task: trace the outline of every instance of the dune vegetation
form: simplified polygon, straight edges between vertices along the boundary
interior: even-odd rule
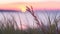
[[[21,29],[19,29],[17,22],[15,21],[15,17],[13,15],[10,15],[12,17],[12,20],[8,19],[7,17],[5,17],[5,15],[2,13],[2,15],[4,17],[4,20],[2,20],[0,21],[0,34],[60,34],[60,29],[58,28],[58,24],[60,20],[60,16],[58,18],[56,18],[57,17],[57,12],[56,15],[54,16],[53,22],[54,24],[51,24],[52,22],[50,16],[47,14],[47,18],[46,18],[47,19],[48,25],[46,26],[43,24],[43,21],[41,19],[39,23],[38,17],[35,15],[35,13],[34,14],[33,7],[31,6],[31,8],[28,7],[28,6],[26,6],[27,9],[25,10],[28,11],[33,17],[36,22],[35,23],[39,26],[37,28],[31,28],[31,27],[29,27],[25,30],[22,29],[22,23],[21,23],[21,20],[19,20],[20,22]],[[19,16],[19,14],[18,15]],[[19,19],[21,19],[19,18]],[[46,17],[46,16],[45,16]],[[40,24],[41,23],[41,24]]]

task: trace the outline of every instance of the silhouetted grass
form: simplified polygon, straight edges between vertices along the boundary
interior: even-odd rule
[[[2,14],[4,18],[3,19],[5,20],[1,20],[0,23],[0,34],[60,34],[60,30],[58,28],[58,23],[60,20],[59,21],[56,17],[58,16],[56,14],[53,20],[53,22],[55,24],[51,24],[52,22],[50,17],[51,16],[47,14],[47,20],[48,18],[47,22],[49,23],[48,26],[46,26],[44,25],[42,20],[41,19],[39,23],[39,21],[33,10],[33,9],[32,5],[30,9],[28,6],[26,6],[27,10],[33,17],[35,21],[34,23],[35,23],[39,26],[36,28],[32,28],[28,26],[30,25],[26,25],[29,27],[25,30],[23,30],[22,25],[21,19],[18,13],[18,17],[20,22],[19,21],[21,28],[20,30],[14,16],[13,15],[9,15],[12,17],[12,20],[8,19],[4,14],[3,12]],[[26,16],[26,15],[25,14],[25,16]],[[26,17],[26,19],[27,19],[27,18]],[[59,19],[60,19],[60,18],[59,17]],[[28,20],[27,21],[28,23]],[[41,23],[41,24],[40,25],[40,23]]]
[[[46,30],[44,26],[43,21],[39,22],[39,21],[33,10],[33,7],[31,5],[30,9],[27,5],[26,8],[28,9],[26,9],[29,13],[30,11],[30,14],[35,18],[33,19],[37,22],[35,22],[41,29],[43,33],[44,34],[59,34],[58,29],[58,22],[56,17],[58,16],[56,14],[54,20],[53,18],[54,21],[53,22],[56,24],[51,24],[52,21],[51,21],[50,15],[47,14],[47,19],[48,17],[47,23],[48,21],[49,25],[48,27],[46,26],[48,30],[49,31]],[[42,28],[41,26],[42,24]],[[40,25],[40,23],[41,23],[41,24]]]

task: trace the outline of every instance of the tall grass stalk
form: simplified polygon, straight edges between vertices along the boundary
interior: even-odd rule
[[[27,5],[26,7],[27,9],[25,10],[29,11],[34,18],[34,20],[37,22],[35,22],[39,27],[40,28],[41,28],[44,34],[45,34],[45,31],[43,27],[42,28],[41,25],[42,23],[42,27],[43,25],[42,20],[40,25],[40,23],[38,19],[33,10],[33,7],[31,5],[30,9]]]

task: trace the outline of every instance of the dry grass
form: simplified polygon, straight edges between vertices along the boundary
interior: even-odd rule
[[[1,21],[0,22],[0,34],[60,34],[59,32],[60,32],[58,28],[58,23],[60,20],[57,20],[56,16],[57,18],[57,16],[56,14],[54,20],[53,18],[53,23],[54,23],[56,24],[51,24],[52,23],[51,20],[50,16],[47,14],[47,19],[48,17],[47,23],[48,21],[49,25],[47,26],[44,25],[42,20],[39,20],[42,22],[39,22],[39,21],[33,10],[33,9],[32,5],[30,9],[28,6],[26,6],[27,10],[33,17],[35,21],[35,22],[38,26],[39,27],[35,29],[34,27],[33,29],[29,27],[28,28],[27,30],[23,30],[22,25],[21,19],[19,15],[18,13],[18,15],[20,23],[21,29],[21,31],[19,28],[14,16],[13,15],[9,15],[12,17],[12,20],[8,19],[4,14],[3,12],[2,14],[4,18],[4,22],[3,20]],[[26,15],[25,14],[25,16],[26,16]],[[27,19],[27,18],[26,17],[26,19]],[[60,18],[59,17],[59,19],[60,19]],[[27,22],[28,22],[28,21],[27,20]],[[4,23],[5,23],[5,24],[4,25]],[[40,23],[41,23],[41,24],[40,25]],[[29,26],[29,25],[28,24],[28,26]],[[16,28],[15,29],[15,27],[16,27]],[[46,28],[48,29],[45,29]]]

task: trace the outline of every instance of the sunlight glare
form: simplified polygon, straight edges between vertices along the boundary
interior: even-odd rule
[[[23,5],[19,7],[22,12],[26,12],[26,6]]]

